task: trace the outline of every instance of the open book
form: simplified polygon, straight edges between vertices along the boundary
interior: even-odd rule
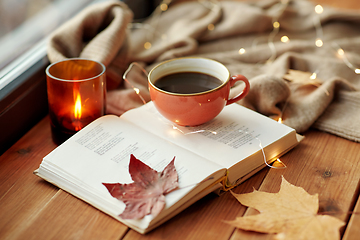
[[[156,227],[209,193],[219,188],[220,179],[227,179],[221,183],[228,186],[237,185],[265,166],[265,160],[270,163],[297,145],[301,138],[293,129],[237,104],[228,105],[216,118],[205,124],[195,127],[181,127],[173,124],[161,116],[156,110],[152,102],[141,107],[128,111],[120,117],[109,115],[99,118],[77,133],[46,156],[35,173],[39,176],[99,209],[141,233],[145,233]],[[132,183],[128,168],[131,154],[155,170],[161,172],[168,163],[175,157],[175,165],[179,178],[179,189],[166,195],[166,207],[155,217],[148,215],[139,220],[126,220],[119,217],[125,207],[124,203],[111,196],[107,189],[102,183]]]

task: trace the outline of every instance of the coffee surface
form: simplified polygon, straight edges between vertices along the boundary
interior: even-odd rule
[[[159,79],[153,84],[158,88],[168,92],[184,94],[190,94],[203,92],[208,91],[217,87],[221,85],[222,81],[213,76],[202,73],[194,72],[182,72],[180,73],[176,73],[167,75]]]

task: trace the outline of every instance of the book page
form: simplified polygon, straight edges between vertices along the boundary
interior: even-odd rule
[[[45,157],[39,169],[40,175],[44,175],[52,181],[57,182],[67,190],[78,195],[89,202],[89,196],[104,211],[113,215],[119,215],[125,207],[122,202],[112,197],[106,188],[102,183],[132,183],[128,170],[128,166],[131,154],[152,168],[160,172],[175,157],[175,166],[179,176],[179,189],[166,195],[166,208],[170,207],[181,199],[200,182],[216,172],[223,168],[216,164],[210,164],[204,159],[188,151],[184,151],[174,144],[158,139],[153,135],[130,123],[122,120],[118,117],[109,115],[95,121],[76,134]],[[144,219],[131,221],[133,224],[145,229],[153,217],[147,215]],[[222,170],[220,175],[224,175],[226,170]]]
[[[291,128],[277,122],[269,118],[237,104],[233,104],[226,106],[220,114],[214,119],[202,125],[195,127],[182,127],[172,123],[160,115],[151,102],[140,108],[126,112],[122,117],[127,120],[150,132],[193,152],[207,159],[224,167],[229,168],[243,159],[245,159],[276,141],[282,138],[290,133],[294,133],[294,142],[295,140],[295,131]],[[268,153],[270,158],[276,155],[277,149],[274,149],[273,153]]]

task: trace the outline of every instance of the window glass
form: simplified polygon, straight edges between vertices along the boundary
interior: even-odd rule
[[[0,0],[0,70],[3,69],[15,59],[33,46],[54,30],[58,26],[74,15],[80,10],[93,1],[91,0],[8,0]]]
[[[72,17],[88,5],[96,2],[107,1],[105,0],[0,0],[0,91],[17,77],[32,66],[46,57],[46,37],[64,22]],[[135,18],[144,18],[151,12],[159,0],[122,0],[133,10]]]

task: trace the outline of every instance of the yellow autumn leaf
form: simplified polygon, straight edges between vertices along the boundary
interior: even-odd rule
[[[227,223],[244,230],[266,233],[275,233],[275,239],[300,239],[304,240],[308,239],[327,240],[331,240],[340,239],[340,234],[339,230],[345,223],[337,218],[330,216],[318,214],[319,203],[318,198],[318,194],[312,195],[308,194],[303,188],[294,186],[284,179],[283,177],[279,193],[272,193],[262,192],[254,190],[252,193],[242,194],[238,194],[232,193],[238,200],[241,204],[258,210],[260,214],[242,217],[239,217],[232,221],[227,221]]]
[[[323,80],[319,79],[316,74],[316,73],[305,72],[297,70],[289,69],[287,74],[284,75],[283,78],[288,81],[291,82],[300,84],[304,85],[306,84],[310,84],[318,87],[319,86],[323,83]]]

